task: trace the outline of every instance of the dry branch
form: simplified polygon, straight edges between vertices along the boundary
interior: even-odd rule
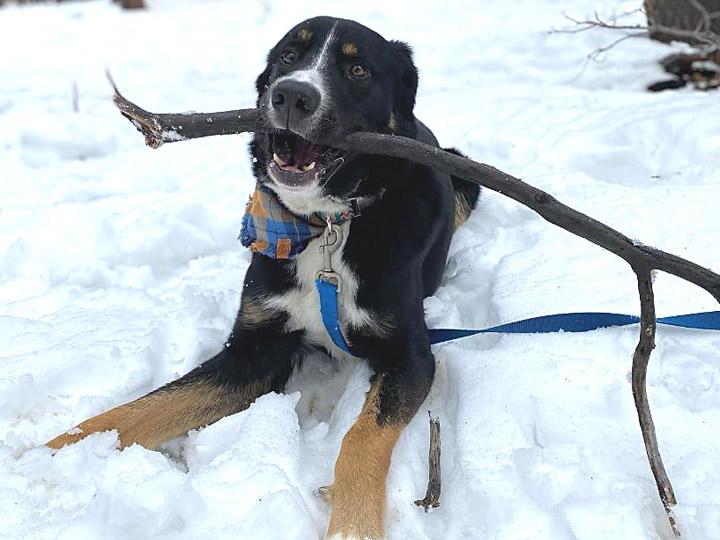
[[[690,84],[697,90],[711,90],[720,87],[720,0],[643,0],[648,25],[634,24],[621,24],[617,22],[620,18],[643,11],[639,9],[614,17],[611,21],[604,20],[596,12],[591,20],[577,20],[565,14],[566,19],[574,23],[574,27],[568,29],[554,30],[550,33],[564,33],[575,34],[598,28],[619,31],[620,36],[609,43],[590,52],[587,56],[588,60],[596,60],[604,53],[626,40],[641,37],[648,38],[663,42],[682,41],[691,45],[698,51],[693,54],[674,54],[661,61],[663,68],[676,78],[652,83],[647,90],[655,92],[670,89],[680,88]],[[716,6],[718,10],[708,11]]]
[[[440,506],[439,500],[441,492],[441,464],[440,466],[441,450],[440,425],[439,418],[435,417],[428,410],[430,429],[430,442],[428,460],[428,483],[426,493],[424,498],[415,501],[415,505],[423,507],[426,513],[432,508],[436,508]]]
[[[641,312],[641,328],[639,342],[633,359],[632,384],[639,421],[648,457],[661,499],[676,538],[680,536],[671,510],[675,503],[673,490],[664,468],[660,455],[645,388],[647,364],[654,345],[654,336],[656,323],[651,281],[651,270],[662,270],[703,288],[720,303],[720,275],[695,263],[637,242],[602,223],[563,204],[549,194],[489,165],[479,163],[408,138],[374,133],[354,133],[341,140],[321,141],[326,144],[362,153],[384,155],[411,160],[455,175],[507,196],[532,209],[548,221],[613,253],[627,262],[638,277]],[[199,137],[264,130],[259,111],[248,109],[219,113],[157,114],[151,113],[126,100],[116,89],[114,100],[124,115],[145,135],[147,144],[155,149],[165,143]]]
[[[689,41],[698,45],[704,53],[710,53],[716,51],[720,45],[717,34],[709,30],[689,30],[657,24],[649,25],[623,25],[607,22],[597,16],[592,20],[576,20],[566,15],[571,22],[575,23],[579,27],[569,30],[555,30],[554,33],[580,33],[595,28],[600,28],[614,30],[629,30],[633,31],[612,44],[596,50],[589,56],[594,57],[600,52],[604,52],[616,45],[622,40],[637,37],[652,37],[653,32],[660,32],[664,35],[676,41]]]
[[[106,74],[115,92],[113,100],[123,116],[127,118],[145,137],[146,145],[156,149],[164,143],[175,142],[195,138],[217,135],[227,135],[253,131],[257,129],[258,109],[245,109],[212,113],[202,113],[192,112],[176,114],[157,114],[149,112],[126,99],[119,91],[112,77],[109,72]]]
[[[652,270],[646,267],[634,266],[633,269],[637,276],[639,294],[641,306],[641,325],[639,342],[634,352],[631,374],[632,388],[635,404],[641,426],[645,426],[642,430],[643,439],[650,464],[656,483],[659,494],[675,537],[680,537],[672,507],[676,505],[676,498],[672,487],[663,465],[658,446],[646,391],[646,381],[647,369],[651,352],[655,347],[656,318],[652,282]]]

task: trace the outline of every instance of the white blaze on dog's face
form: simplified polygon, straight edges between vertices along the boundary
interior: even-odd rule
[[[308,65],[292,71],[274,80],[263,97],[263,107],[272,126],[277,129],[291,129],[298,135],[308,140],[313,139],[313,134],[319,131],[318,127],[321,119],[330,107],[331,95],[328,88],[327,74],[330,48],[335,40],[335,31],[339,23],[335,22],[325,36],[322,45],[314,56],[310,56]],[[297,62],[297,52],[289,47],[280,55],[280,62],[290,67]],[[309,30],[301,31],[298,37],[309,41],[311,34]]]
[[[336,212],[346,208],[348,199],[362,194],[364,180],[376,172],[357,162],[358,155],[333,146],[333,141],[342,141],[347,134],[358,131],[389,133],[413,137],[416,132],[413,110],[417,79],[409,48],[404,44],[387,40],[373,31],[355,22],[328,17],[319,17],[305,21],[294,28],[269,52],[267,68],[257,79],[258,103],[264,121],[274,129],[271,134],[256,134],[250,149],[256,159],[255,174],[274,190],[289,208],[299,214],[309,214],[315,211]],[[379,158],[372,163],[380,171],[390,158]]]

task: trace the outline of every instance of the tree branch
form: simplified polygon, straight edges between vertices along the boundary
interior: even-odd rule
[[[105,73],[114,90],[113,100],[123,116],[129,120],[145,137],[146,144],[154,149],[166,143],[208,136],[236,134],[255,131],[259,129],[258,121],[259,117],[257,109],[245,109],[211,113],[202,113],[192,112],[176,114],[158,114],[152,113],[127,100],[119,91],[110,73]]]
[[[663,505],[668,515],[673,533],[680,537],[671,508],[676,504],[673,490],[661,460],[645,388],[647,364],[654,345],[655,323],[654,299],[652,294],[651,271],[655,269],[664,271],[701,287],[720,303],[720,275],[695,263],[637,242],[602,223],[565,205],[547,193],[489,165],[479,163],[408,138],[374,133],[358,132],[348,136],[343,140],[321,141],[326,144],[363,153],[384,155],[411,160],[460,177],[509,197],[532,209],[548,221],[613,253],[628,263],[638,277],[641,308],[641,329],[640,340],[633,359],[632,384],[639,419],[647,454]],[[258,110],[250,109],[218,113],[156,114],[146,111],[124,98],[116,89],[114,100],[123,115],[127,118],[145,135],[147,144],[155,149],[162,144],[199,137],[265,130]],[[181,131],[182,137],[175,136]]]
[[[408,138],[372,133],[356,133],[347,137],[347,147],[366,153],[387,155],[411,160],[455,175],[507,196],[532,209],[548,221],[609,251],[620,257],[633,267],[642,264],[677,276],[703,288],[720,303],[720,275],[687,260],[639,243],[602,223],[565,205],[547,193],[489,165],[473,161]]]

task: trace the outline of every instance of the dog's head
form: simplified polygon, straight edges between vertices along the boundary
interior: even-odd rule
[[[402,42],[388,41],[375,32],[353,21],[328,17],[317,17],[301,23],[288,32],[269,53],[266,68],[257,80],[258,104],[264,122],[273,130],[269,133],[257,134],[251,146],[256,176],[277,192],[281,199],[303,214],[303,199],[342,202],[360,193],[363,181],[375,173],[373,169],[388,161],[383,158],[372,159],[332,147],[332,141],[340,140],[350,133],[360,131],[387,133],[415,137],[417,130],[413,113],[418,77],[409,47]]]

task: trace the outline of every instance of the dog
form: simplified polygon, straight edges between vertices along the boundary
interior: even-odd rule
[[[266,67],[256,82],[261,120],[268,132],[254,134],[250,147],[257,187],[244,215],[241,241],[253,251],[235,324],[223,350],[186,375],[134,401],[93,417],[46,444],[56,449],[96,432],[117,429],[121,448],[136,443],[151,449],[163,442],[247,408],[258,397],[270,391],[282,391],[292,372],[310,351],[321,349],[337,360],[353,356],[365,359],[375,371],[359,418],[344,436],[327,495],[332,507],[327,539],[379,539],[385,536],[385,483],[395,442],[421,406],[433,382],[435,366],[424,319],[423,298],[432,295],[441,282],[452,234],[477,204],[478,186],[411,161],[342,150],[323,143],[360,131],[399,135],[439,146],[432,132],[413,115],[419,76],[407,43],[390,41],[355,21],[320,16],[305,21],[290,30],[269,53]],[[328,284],[339,316],[334,326],[325,322],[318,290]]]

